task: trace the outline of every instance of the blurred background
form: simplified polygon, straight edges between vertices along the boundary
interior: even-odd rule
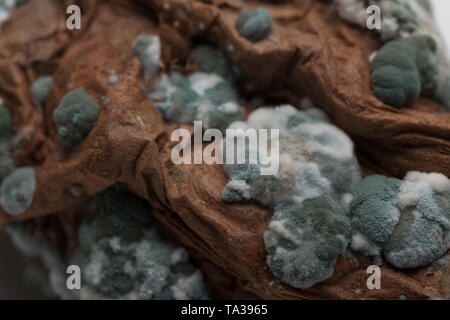
[[[40,299],[50,297],[45,292],[35,274],[33,271],[33,265],[30,265],[30,260],[22,256],[11,243],[5,233],[0,230],[0,299]],[[447,48],[450,49],[450,0],[431,0],[435,9],[435,14],[442,33],[446,40]]]
[[[450,1],[448,0],[431,0],[434,6],[436,18],[439,25],[442,33],[445,38],[446,42],[447,48],[450,52]]]

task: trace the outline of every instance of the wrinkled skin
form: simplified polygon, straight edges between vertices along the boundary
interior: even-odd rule
[[[277,9],[270,7],[274,21],[284,21],[273,32],[279,43],[266,41],[255,44],[242,40],[233,27],[239,13],[237,9],[222,10],[214,5],[198,1],[166,1],[186,15],[179,22],[185,31],[178,31],[171,24],[176,18],[163,9],[163,2],[154,0],[138,1],[142,8],[122,1],[78,1],[86,14],[85,27],[74,36],[64,27],[65,13],[48,0],[32,0],[12,16],[12,22],[0,36],[0,87],[13,113],[15,129],[27,125],[34,129],[33,137],[23,140],[17,147],[18,164],[30,162],[36,166],[37,180],[36,194],[30,209],[19,218],[33,220],[44,215],[68,217],[67,212],[119,181],[124,182],[131,191],[148,200],[155,209],[155,219],[194,254],[213,282],[219,284],[221,275],[226,275],[230,285],[220,291],[225,297],[236,296],[233,287],[260,298],[386,298],[397,299],[401,293],[413,298],[426,298],[445,294],[445,267],[440,274],[426,275],[426,269],[419,269],[406,275],[395,270],[387,264],[382,266],[383,277],[387,280],[382,290],[368,290],[362,283],[360,296],[355,295],[352,285],[359,285],[358,279],[366,277],[365,268],[374,262],[363,258],[338,258],[334,275],[330,279],[307,290],[300,290],[287,286],[268,286],[274,278],[266,268],[263,233],[273,214],[253,204],[225,204],[220,196],[227,179],[221,166],[175,166],[170,160],[170,131],[173,127],[164,123],[142,89],[142,71],[138,58],[132,55],[132,43],[141,32],[160,32],[163,45],[163,64],[168,70],[175,61],[186,62],[190,54],[191,38],[201,35],[218,46],[228,55],[227,47],[230,43],[239,55],[235,62],[248,79],[273,88],[265,92],[282,94],[295,100],[305,93],[326,111],[333,122],[353,137],[366,169],[399,177],[409,170],[440,172],[450,176],[450,154],[441,151],[450,148],[450,123],[448,115],[422,111],[439,111],[437,104],[420,98],[410,111],[398,111],[383,105],[371,94],[368,55],[380,47],[377,41],[342,23],[324,24],[330,13],[322,1],[305,1],[296,6],[288,3]],[[66,151],[61,145],[51,116],[62,97],[70,91],[66,86],[71,83],[76,87],[83,87],[102,108],[97,124],[76,152]],[[32,82],[37,73],[34,66],[39,61],[47,63],[54,71],[54,86],[43,111],[36,111],[23,84]],[[106,83],[112,69],[123,72],[120,82],[112,87]],[[83,185],[85,192],[82,197],[75,197],[68,192],[74,183]],[[149,16],[142,15],[147,10],[154,10],[161,14],[159,27]],[[14,219],[0,210],[1,224]],[[108,108],[101,103],[101,96],[109,97]],[[288,92],[276,87],[277,83],[293,89]],[[198,21],[204,22],[206,29],[200,30]],[[19,29],[26,30],[27,35],[16,33]],[[68,233],[66,241],[75,237]],[[77,225],[68,224],[68,231]]]

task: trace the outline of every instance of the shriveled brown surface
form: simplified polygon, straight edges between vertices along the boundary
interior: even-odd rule
[[[130,190],[147,199],[154,208],[153,212],[165,233],[186,245],[215,287],[217,296],[224,298],[249,297],[292,299],[330,298],[397,299],[402,295],[411,298],[446,297],[450,292],[450,270],[426,268],[404,271],[395,270],[386,264],[382,268],[382,290],[368,290],[365,284],[367,278],[366,269],[373,261],[347,254],[339,258],[331,278],[307,290],[299,290],[276,283],[266,265],[263,235],[272,213],[254,204],[227,204],[219,197],[227,179],[220,165],[174,165],[170,158],[171,149],[170,132],[177,126],[163,122],[143,90],[141,65],[132,49],[132,44],[139,33],[159,34],[163,42],[163,69],[192,68],[189,62],[193,39],[209,41],[220,47],[243,72],[244,82],[262,88],[269,98],[281,97],[294,104],[305,94],[328,113],[333,122],[352,136],[365,173],[376,172],[401,177],[408,171],[440,172],[450,177],[450,115],[436,112],[441,108],[428,100],[419,99],[412,109],[396,110],[379,102],[370,92],[368,56],[380,46],[375,35],[360,31],[338,21],[330,11],[326,1],[295,1],[289,4],[275,5],[264,3],[274,17],[272,38],[256,43],[249,42],[237,34],[233,24],[244,3],[238,0],[190,1],[186,0],[96,1],[76,1],[83,9],[82,31],[68,31],[65,26],[65,7],[72,1],[33,0],[16,11],[0,32],[0,94],[13,113],[15,133],[23,137],[16,148],[15,157],[18,165],[36,165],[37,187],[32,206],[17,219],[31,219],[36,232],[62,242],[69,253],[76,243],[76,227],[88,199],[116,182],[123,182]],[[82,87],[103,107],[97,125],[80,147],[74,150],[65,149],[58,139],[51,115],[62,97],[70,91]],[[53,73],[54,85],[43,109],[33,104],[28,89],[37,75]],[[85,193],[79,198],[70,195],[72,184],[82,185]],[[112,86],[106,81],[111,74],[120,74],[120,82]],[[0,225],[14,219],[0,209]],[[253,7],[259,3],[247,1],[244,7]],[[170,10],[164,10],[163,3],[170,3]]]

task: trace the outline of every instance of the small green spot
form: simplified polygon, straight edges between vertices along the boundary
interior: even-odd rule
[[[19,215],[25,212],[31,204],[34,196],[36,185],[36,177],[34,168],[30,167],[23,167],[16,170],[6,177],[1,186],[0,192],[0,202],[4,210],[11,215]]]
[[[241,36],[242,36],[253,42],[259,41],[265,38],[269,35],[271,28],[272,22],[272,18],[270,13],[267,9],[263,8],[258,8],[250,10],[244,11],[239,15],[235,26]]]

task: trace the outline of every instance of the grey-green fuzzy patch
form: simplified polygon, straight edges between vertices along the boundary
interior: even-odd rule
[[[10,139],[12,134],[12,119],[8,109],[0,102],[0,141],[6,141]]]
[[[236,22],[236,28],[241,36],[245,37],[249,40],[254,42],[259,41],[265,38],[269,35],[271,29],[272,23],[272,18],[271,14],[267,9],[263,8],[258,8],[249,10],[240,13]]]
[[[36,187],[36,177],[34,168],[30,167],[23,167],[15,170],[5,178],[1,186],[0,193],[0,202],[4,210],[11,215],[19,215],[25,212],[31,204],[33,199]]]
[[[45,102],[49,92],[52,86],[53,80],[52,76],[39,76],[35,81],[32,86],[31,91],[33,99],[41,105],[44,105]]]
[[[98,105],[84,89],[78,89],[65,95],[56,109],[53,114],[53,119],[56,125],[60,139],[65,146],[74,147],[82,142],[93,128],[99,115],[100,110]]]
[[[267,263],[276,277],[297,288],[307,288],[330,277],[333,271],[333,266],[338,255],[343,253],[349,241],[350,231],[350,221],[340,206],[330,196],[325,196],[305,201],[302,205],[281,203],[275,208],[272,220],[264,235],[265,245],[268,252]]]

